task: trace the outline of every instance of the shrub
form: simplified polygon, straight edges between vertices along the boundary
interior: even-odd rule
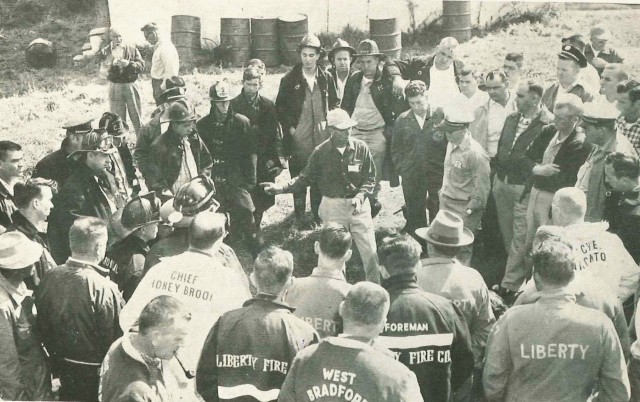
[[[343,28],[342,32],[338,34],[331,32],[324,32],[318,35],[322,45],[327,51],[331,49],[337,38],[340,38],[348,42],[352,47],[356,48],[359,43],[363,40],[369,38],[369,33],[366,31],[348,25]]]

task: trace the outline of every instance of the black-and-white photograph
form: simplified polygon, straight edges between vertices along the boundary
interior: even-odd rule
[[[0,229],[0,401],[161,402],[611,402],[640,401],[640,162],[640,2],[399,0],[0,0]]]

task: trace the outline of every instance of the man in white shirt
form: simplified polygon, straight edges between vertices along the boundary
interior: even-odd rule
[[[160,34],[158,26],[155,22],[151,22],[142,27],[141,30],[144,34],[146,40],[153,46],[154,52],[153,52],[151,69],[150,73],[153,91],[153,95],[158,107],[161,103],[159,96],[161,92],[161,85],[164,80],[179,75],[179,56],[173,43],[163,35]]]
[[[339,99],[343,99],[344,90],[347,80],[351,72],[351,65],[353,61],[353,58],[356,52],[354,48],[350,46],[348,42],[338,38],[331,49],[328,53],[328,58],[332,65],[328,71],[332,76],[333,74],[336,83],[336,87]]]
[[[511,52],[506,55],[503,64],[503,70],[507,76],[509,84],[509,88],[513,91],[517,90],[520,81],[522,77],[522,71],[524,64],[524,57],[522,53],[515,52]]]
[[[458,84],[462,96],[456,97],[455,98],[456,105],[463,105],[469,107],[471,112],[474,113],[480,107],[489,101],[489,95],[484,91],[478,88],[479,84],[483,81],[482,75],[476,70],[465,68],[461,70],[461,71],[458,77]]]

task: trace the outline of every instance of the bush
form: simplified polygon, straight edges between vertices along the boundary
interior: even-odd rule
[[[337,38],[340,38],[348,42],[352,47],[356,48],[359,43],[363,40],[369,38],[369,32],[347,25],[340,34],[329,32],[324,32],[318,35],[322,45],[327,51],[331,49]]]
[[[483,27],[477,27],[478,32],[474,32],[474,35],[479,34],[484,34],[501,30],[507,28],[511,25],[527,22],[532,24],[539,23],[546,25],[559,16],[559,4],[550,2],[534,4],[519,2],[506,3],[500,10],[500,14],[497,18],[493,18]]]
[[[96,6],[96,0],[57,0],[58,7],[62,12],[62,10],[78,12],[86,11],[91,10]]]

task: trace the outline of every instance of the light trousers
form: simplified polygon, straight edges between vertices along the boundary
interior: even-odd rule
[[[137,82],[129,83],[116,83],[110,82],[109,89],[109,96],[110,112],[117,114],[125,122],[128,113],[131,122],[137,135],[141,126],[141,100]]]

